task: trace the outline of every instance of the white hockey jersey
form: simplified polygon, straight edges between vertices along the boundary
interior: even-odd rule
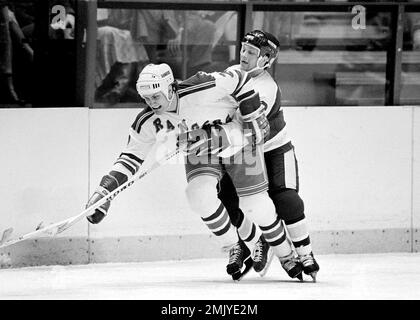
[[[223,123],[232,122],[237,125],[238,129],[242,129],[242,126],[238,119],[233,120],[235,112],[238,108],[238,104],[234,97],[252,91],[252,81],[250,77],[239,70],[231,70],[229,71],[209,73],[200,72],[188,79],[180,83],[178,91],[179,99],[176,110],[157,114],[149,107],[146,108],[137,116],[130,129],[128,144],[115,163],[112,170],[121,172],[129,176],[133,175],[147,156],[150,151],[157,140],[157,135],[161,130],[168,131],[177,129],[179,124],[182,123],[190,129],[195,129],[200,127],[207,121],[211,122],[216,121]]]
[[[281,90],[275,81],[266,70],[256,77],[252,77],[252,86],[255,91],[259,93],[261,103],[265,105],[265,113],[270,125],[270,133],[264,145],[264,151],[266,152],[283,146],[290,142],[290,139],[287,133],[286,127],[286,123],[284,119],[283,110],[281,106]],[[227,69],[231,71],[236,70],[240,70],[240,65],[234,65]]]

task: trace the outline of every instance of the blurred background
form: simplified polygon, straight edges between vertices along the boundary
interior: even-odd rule
[[[420,103],[420,0],[368,1],[325,0],[321,1],[303,0],[229,1],[213,0],[189,1],[173,0],[169,1],[39,0],[0,0],[0,108],[61,107],[114,108],[142,108],[143,102],[135,90],[135,81],[140,70],[148,63],[169,63],[178,79],[184,79],[199,71],[220,71],[232,64],[238,63],[240,43],[244,34],[253,29],[262,29],[275,35],[281,41],[281,50],[276,64],[269,70],[282,88],[282,104],[288,106],[360,106],[415,105]]]

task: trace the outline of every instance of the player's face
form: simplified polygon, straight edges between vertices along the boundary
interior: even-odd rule
[[[241,47],[240,56],[240,63],[241,69],[245,71],[249,71],[256,67],[259,55],[259,49],[246,43],[243,43]]]
[[[158,111],[163,112],[168,109],[169,105],[169,102],[165,95],[161,92],[159,92],[149,95],[144,95],[142,96],[143,98],[146,102],[154,111]]]

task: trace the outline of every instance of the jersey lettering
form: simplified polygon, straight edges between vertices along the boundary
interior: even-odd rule
[[[168,120],[167,121],[167,126],[168,130],[174,130],[175,128],[173,124]]]
[[[156,133],[163,129],[164,129],[164,125],[162,124],[162,120],[160,118],[156,118],[153,122],[154,127],[155,125]],[[175,129],[175,126],[169,121],[171,120],[166,120],[166,126],[167,131],[171,131]]]
[[[162,129],[164,128],[162,124],[161,125],[161,120],[160,118],[156,118],[153,122],[154,127],[155,125],[156,131],[157,132],[158,132]]]

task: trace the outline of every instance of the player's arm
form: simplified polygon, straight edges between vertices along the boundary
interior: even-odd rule
[[[186,154],[199,156],[210,153],[223,158],[232,156],[234,154],[242,148],[246,142],[243,133],[242,124],[236,121],[232,121],[224,124],[218,121],[211,122],[207,121],[199,128],[183,132],[178,137],[178,145]]]
[[[180,85],[179,93],[181,97],[189,95],[191,99],[197,98],[201,100],[216,101],[223,99],[229,96],[235,97],[239,102],[241,113],[245,117],[244,121],[248,121],[247,128],[255,129],[253,134],[260,141],[264,135],[268,132],[268,123],[264,122],[265,119],[262,110],[265,108],[260,104],[258,96],[252,89],[251,85],[252,81],[248,74],[236,69],[228,69],[222,72],[217,72],[209,73],[199,72],[195,75],[184,81]],[[200,153],[210,152],[214,154],[220,154],[227,149],[234,150],[238,150],[238,141],[243,141],[243,129],[241,124],[235,123],[224,124],[220,123],[206,123],[202,128],[194,130],[183,135],[184,140],[189,146],[201,139],[205,139],[209,141],[207,148],[200,147]],[[195,153],[195,151],[188,147],[189,153]],[[252,97],[247,96],[251,93]],[[230,152],[224,154],[231,154]]]
[[[266,104],[262,103],[258,90],[255,89],[254,81],[249,75],[249,74],[234,67],[230,67],[223,72],[218,74],[225,78],[220,83],[226,86],[231,91],[231,95],[238,101],[240,114],[243,121],[244,128],[253,138],[253,143],[259,143],[264,142],[264,140],[269,134],[269,123],[266,114]],[[227,85],[229,78],[236,85],[233,91],[231,86]]]
[[[198,72],[194,75],[180,83],[178,91],[180,97],[188,96],[192,99],[199,99],[205,101],[216,101],[230,95],[234,96],[238,94],[247,82],[248,83],[252,78],[245,72],[235,69],[227,69],[222,72],[211,72],[213,73]]]
[[[263,143],[265,139],[269,136],[270,128],[268,120],[265,111],[265,104],[260,101],[259,93],[252,90],[250,90],[238,96],[237,99],[239,103],[239,110],[241,117],[243,121],[243,125],[245,133],[245,136],[252,136],[252,142],[255,144]]]
[[[185,132],[179,135],[178,142],[186,152],[188,154],[194,154],[198,156],[210,153],[223,158],[229,157],[235,154],[250,142],[254,144],[264,142],[264,138],[269,135],[269,124],[264,113],[264,109],[260,104],[258,93],[255,93],[239,102],[241,112],[243,115],[240,121],[237,116],[231,122],[223,123],[217,121],[204,123],[202,127],[197,129]]]
[[[116,160],[108,173],[104,175],[100,181],[99,185],[94,192],[87,203],[86,209],[104,197],[123,184],[137,172],[147,156],[150,150],[155,142],[155,138],[148,129],[147,123],[140,126],[136,126],[136,120],[131,128],[127,145]],[[108,201],[101,206],[91,215],[87,217],[88,221],[94,224],[96,224],[103,220],[107,213],[110,207],[110,201]]]

